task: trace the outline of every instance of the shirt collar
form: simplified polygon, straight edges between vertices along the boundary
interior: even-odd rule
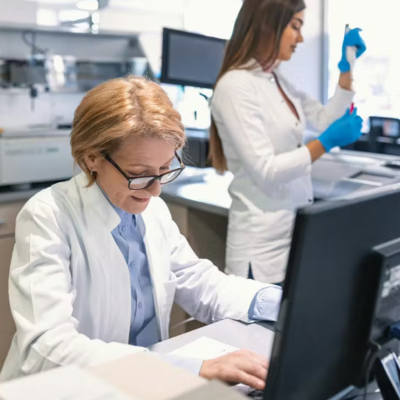
[[[256,59],[252,58],[249,61],[244,64],[243,64],[241,68],[246,69],[250,68],[251,71],[263,74],[265,76],[269,77],[273,76],[273,73],[276,72],[280,64],[277,60],[269,71],[264,71],[262,67],[259,62]]]

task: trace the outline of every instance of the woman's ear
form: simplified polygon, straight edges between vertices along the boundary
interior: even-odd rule
[[[93,172],[96,172],[100,161],[100,157],[97,155],[93,153],[90,153],[86,155],[85,154],[84,159],[85,163],[89,170]]]

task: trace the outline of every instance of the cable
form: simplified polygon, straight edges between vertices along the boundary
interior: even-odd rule
[[[40,54],[45,55],[46,51],[40,48],[36,44],[36,31],[22,31],[22,39],[25,44],[31,49],[31,59],[29,63],[29,69],[31,76],[32,81],[30,87],[31,106],[32,112],[35,108],[35,99],[38,95],[38,91],[34,84],[33,79],[33,69],[36,64],[35,57],[36,54]],[[27,38],[28,34],[32,35],[31,36],[31,41]]]
[[[400,340],[400,322],[399,322],[395,324],[393,324],[390,328],[390,333],[391,337],[396,339],[399,340]]]
[[[203,97],[205,97],[203,98],[207,101],[209,101],[209,97],[203,93],[200,92],[199,95]]]
[[[365,377],[364,393],[351,397],[345,400],[354,400],[363,397],[363,400],[367,400],[368,396],[375,394],[375,392],[367,393],[367,388],[370,374],[377,355],[381,349],[381,347],[377,342],[371,341],[372,346],[369,351],[370,353],[367,357]],[[400,340],[400,321],[390,327],[389,333],[391,337]],[[392,354],[392,351],[386,349],[387,354]]]
[[[32,50],[32,54],[46,54],[46,50],[44,50],[40,48],[35,44],[36,38],[36,32],[32,31],[26,31],[22,32],[22,39],[25,44]],[[31,41],[29,40],[27,36],[29,34],[31,34]]]
[[[370,353],[367,357],[365,373],[364,391],[363,395],[356,396],[359,397],[363,396],[363,400],[367,400],[367,396],[369,395],[367,392],[370,374],[371,372],[376,359],[377,354],[378,354],[381,349],[381,346],[377,343],[375,341],[371,340],[370,345],[371,345],[370,349]]]

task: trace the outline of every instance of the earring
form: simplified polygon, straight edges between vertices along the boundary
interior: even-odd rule
[[[93,170],[90,171],[91,176],[93,176]]]

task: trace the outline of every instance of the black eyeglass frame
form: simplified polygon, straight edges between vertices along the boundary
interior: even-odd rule
[[[175,155],[181,167],[173,170],[168,171],[160,175],[155,175],[135,177],[129,177],[119,166],[108,154],[103,154],[104,158],[118,170],[128,181],[128,190],[142,190],[147,188],[151,186],[156,180],[160,180],[160,184],[163,185],[170,183],[177,179],[182,172],[186,168],[176,151],[175,150]],[[130,187],[132,181],[144,178],[154,178],[149,181],[148,185],[144,187],[136,189]],[[180,171],[179,172],[176,177],[170,181],[165,183],[161,183],[162,177],[176,171]]]

